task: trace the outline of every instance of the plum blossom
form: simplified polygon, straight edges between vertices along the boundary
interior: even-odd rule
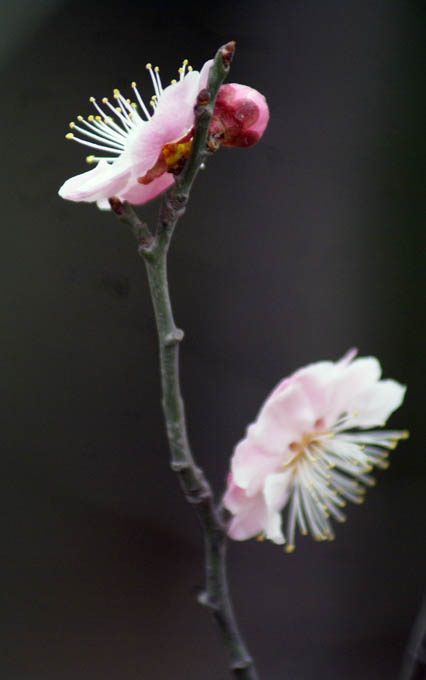
[[[199,72],[194,70],[185,59],[179,71],[179,80],[172,80],[171,84],[163,88],[158,67],[146,66],[151,76],[154,92],[150,104],[153,110],[149,111],[135,83],[131,83],[135,102],[128,99],[118,90],[114,90],[115,105],[105,97],[100,105],[93,96],[90,101],[96,111],[86,119],[82,116],[70,123],[71,131],[65,137],[91,148],[102,155],[89,155],[86,159],[88,163],[97,163],[95,168],[67,180],[59,190],[59,196],[74,201],[97,202],[98,208],[109,209],[108,199],[113,197],[135,204],[143,204],[154,198],[173,183],[173,174],[179,171],[190,152],[194,129],[194,108],[198,93],[207,86],[209,71],[213,61],[207,61]],[[250,87],[234,84],[225,86],[224,94],[219,96],[217,115],[212,130],[217,146],[250,146],[258,140],[265,129],[269,116],[268,108],[264,97]]]
[[[136,204],[142,204],[152,199],[173,183],[173,175],[167,172],[169,164],[188,153],[188,136],[194,123],[194,107],[198,93],[206,87],[212,60],[206,62],[200,72],[193,70],[185,59],[179,71],[179,80],[174,80],[163,89],[158,67],[153,68],[151,64],[145,65],[152,78],[154,92],[151,102],[152,114],[148,109],[134,81],[132,84],[135,102],[125,98],[118,89],[114,90],[115,106],[105,97],[100,105],[94,97],[90,98],[96,113],[85,119],[79,115],[76,122],[69,123],[72,131],[65,136],[104,154],[100,156],[91,154],[86,160],[90,163],[97,163],[95,168],[67,180],[59,190],[59,196],[74,201],[96,202],[101,209],[109,209],[108,198],[115,197]]]
[[[234,540],[243,540],[256,536],[269,539],[278,544],[287,543],[285,551],[294,551],[296,528],[304,535],[310,532],[315,540],[333,539],[334,535],[330,520],[345,521],[341,508],[349,501],[361,504],[367,486],[375,485],[370,473],[374,465],[379,468],[388,468],[388,450],[396,447],[398,440],[408,437],[406,431],[382,431],[374,428],[383,426],[391,413],[402,404],[406,388],[394,380],[381,380],[381,366],[375,357],[354,358],[357,350],[351,350],[339,362],[321,361],[302,368],[278,384],[263,405],[254,423],[249,425],[245,438],[235,447],[223,503],[232,515],[228,533]],[[282,529],[282,512],[286,509],[286,538]]]

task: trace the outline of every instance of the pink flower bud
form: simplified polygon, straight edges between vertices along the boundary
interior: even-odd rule
[[[209,130],[218,140],[222,146],[237,147],[248,147],[253,145],[261,138],[269,119],[269,110],[264,96],[254,89],[247,86],[234,83],[221,86],[217,97]]]

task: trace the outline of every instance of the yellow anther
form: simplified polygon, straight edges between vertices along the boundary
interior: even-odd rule
[[[69,125],[69,126],[72,130],[75,126],[75,123],[74,122],[70,122]]]
[[[148,70],[152,69],[152,65],[151,63],[147,63],[146,65],[146,69]]]
[[[407,430],[400,432],[399,440],[400,439],[408,439],[410,435],[409,431]]]
[[[345,500],[341,500],[338,504],[340,507],[344,507],[346,506],[346,502]]]
[[[256,538],[256,539],[258,542],[262,542],[266,539],[265,538],[263,534],[258,534]]]
[[[65,136],[65,138],[69,140],[73,139],[74,136],[73,133],[67,133]]]
[[[190,72],[194,69],[193,68],[190,64],[187,68],[188,72]]]
[[[180,67],[178,70],[179,74],[182,74],[183,72],[183,67]]]
[[[132,81],[131,86],[132,88],[136,88],[136,86],[137,86],[135,81]]]
[[[172,79],[171,82],[172,85],[174,85],[178,82],[177,81],[176,79]]]
[[[107,104],[109,100],[107,99],[109,98],[105,97],[102,99],[102,103],[105,104]]]
[[[95,117],[96,121],[101,121],[102,119],[103,118],[99,115],[98,115],[96,116]]]
[[[305,536],[308,534],[307,530],[301,530],[301,534]]]
[[[94,115],[89,115],[88,117],[88,121],[91,122],[94,120]]]
[[[95,99],[93,96],[89,98],[89,102],[92,103],[96,102],[95,101]]]
[[[131,104],[130,104],[132,108],[137,109],[137,104],[135,102],[131,102]]]
[[[77,116],[77,120],[81,122],[85,120],[84,119],[83,116],[79,115]]]
[[[295,545],[289,544],[284,547],[284,551],[289,554],[295,551]]]
[[[95,161],[95,157],[92,155],[90,155],[86,157],[86,162],[89,164],[93,163]]]
[[[154,70],[157,74],[158,73],[160,69],[159,68],[158,66],[155,66]]]
[[[113,94],[116,95],[118,94],[119,96],[120,92],[118,88],[114,88],[113,90]]]
[[[184,59],[182,63],[183,63],[184,66],[187,66],[188,64],[188,59]]]
[[[119,113],[123,112],[121,111],[123,110],[119,107],[115,107],[115,110]]]

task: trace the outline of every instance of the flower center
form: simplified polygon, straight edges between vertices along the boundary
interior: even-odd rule
[[[289,444],[288,448],[294,455],[287,461],[282,464],[283,468],[287,468],[295,463],[299,460],[305,457],[312,461],[317,460],[313,449],[322,448],[322,440],[334,436],[331,432],[325,430],[325,423],[323,418],[318,418],[314,424],[314,430],[308,433],[304,433],[299,441],[294,441]]]
[[[177,140],[164,144],[155,165],[143,176],[136,178],[138,182],[145,185],[148,184],[166,172],[177,174],[182,168],[189,155],[191,149],[194,129],[192,127],[187,133]]]

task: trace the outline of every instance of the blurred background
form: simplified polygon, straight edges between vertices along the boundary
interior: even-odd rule
[[[187,212],[175,235],[169,266],[176,322],[187,332],[182,348],[182,380],[194,453],[220,494],[234,446],[276,382],[306,362],[339,358],[350,346],[381,358],[384,374],[410,386],[404,406],[391,418],[391,428],[409,428],[412,436],[392,454],[392,463],[362,507],[352,506],[333,544],[318,544],[302,537],[291,557],[272,544],[251,542],[229,545],[229,568],[235,607],[262,680],[388,680],[396,677],[407,637],[423,593],[425,566],[425,458],[423,446],[423,273],[421,223],[422,41],[425,15],[420,2],[350,0],[241,2],[157,3],[6,0],[0,9],[2,104],[1,115],[3,209],[1,311],[2,412],[1,535],[1,627],[0,676],[8,680],[226,680],[228,664],[213,622],[194,600],[203,583],[202,538],[192,509],[186,505],[169,465],[160,401],[155,330],[144,268],[130,234],[108,213],[57,198],[58,187],[70,176],[86,170],[86,149],[64,140],[70,120],[91,113],[88,97],[111,96],[114,86],[128,92],[134,79],[148,100],[152,89],[144,63],[159,63],[164,83],[174,76],[184,57],[197,69],[227,40],[238,41],[230,81],[250,84],[267,96],[272,116],[263,140],[250,150],[221,150],[198,178]],[[159,206],[157,201],[138,210],[152,225]]]

